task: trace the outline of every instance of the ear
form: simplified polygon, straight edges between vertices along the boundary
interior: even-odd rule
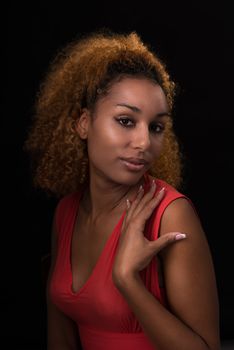
[[[81,139],[85,140],[86,138],[87,140],[89,126],[90,120],[90,114],[88,110],[87,109],[83,109],[81,114],[78,120],[77,121],[76,125],[76,129]]]

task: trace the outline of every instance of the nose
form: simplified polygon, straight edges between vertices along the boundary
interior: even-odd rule
[[[132,142],[132,144],[133,148],[140,149],[144,151],[148,149],[150,145],[150,134],[148,129],[148,125],[144,125],[142,124],[135,128],[133,137]]]

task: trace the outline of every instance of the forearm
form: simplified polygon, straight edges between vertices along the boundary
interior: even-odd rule
[[[47,346],[47,350],[78,350],[82,350],[82,346],[81,348],[78,344],[78,346],[74,346],[74,345],[68,342],[64,341],[63,342],[59,341],[60,342],[54,341],[48,341]]]
[[[47,346],[47,350],[76,350],[82,350],[82,348],[78,334],[77,334],[71,330],[72,331],[68,331],[63,329],[59,329],[59,327],[51,332],[50,328],[48,328]]]
[[[64,332],[64,330],[57,329],[57,335],[54,331],[52,334],[48,328],[47,348],[47,350],[74,350],[81,350],[82,348],[77,335],[76,335],[72,332]]]
[[[48,299],[47,308],[47,350],[81,350],[82,348],[80,340],[79,333],[77,327],[74,322],[70,319],[64,314]]]
[[[210,349],[203,339],[185,324],[170,312],[146,289],[139,276],[140,275],[135,276],[131,275],[124,278],[117,278],[116,286],[127,302],[137,318],[145,333],[156,348],[162,350],[171,350],[173,345],[173,350],[206,350]]]
[[[65,334],[64,330],[57,329],[57,335],[54,331],[51,335],[48,328],[47,348],[47,350],[74,350],[82,350],[82,346],[78,335],[73,333],[74,332],[66,332]]]

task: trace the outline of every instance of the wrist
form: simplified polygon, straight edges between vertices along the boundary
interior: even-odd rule
[[[117,272],[112,275],[113,282],[117,289],[122,290],[128,288],[129,288],[130,285],[135,284],[141,282],[141,280],[138,272],[134,271],[127,271],[123,272]]]

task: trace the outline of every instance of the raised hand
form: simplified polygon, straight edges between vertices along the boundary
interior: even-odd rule
[[[136,197],[131,204],[129,200],[127,200],[127,211],[122,225],[120,238],[112,273],[114,282],[118,280],[122,276],[126,277],[130,275],[135,275],[149,264],[154,255],[155,255],[162,249],[174,242],[184,238],[187,236],[180,232],[170,232],[160,237],[154,241],[149,241],[144,235],[144,228],[147,220],[151,215],[153,211],[161,201],[164,195],[165,190],[163,187],[155,196],[156,186],[154,179],[149,190],[146,194],[142,186],[141,186]]]

